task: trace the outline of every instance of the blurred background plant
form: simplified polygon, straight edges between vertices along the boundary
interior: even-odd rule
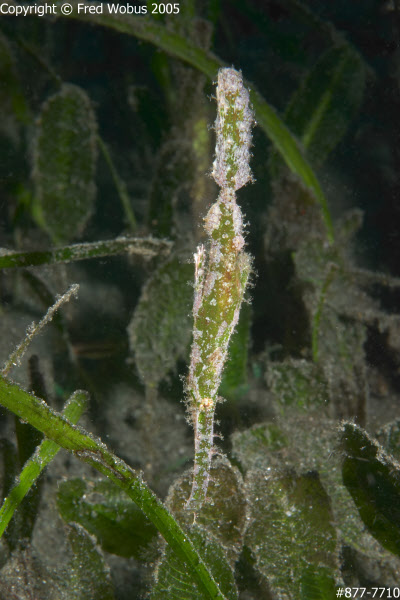
[[[39,318],[72,281],[80,284],[79,301],[66,306],[31,347],[25,362],[11,373],[12,379],[59,409],[78,387],[88,390],[91,400],[82,422],[143,474],[185,529],[190,527],[183,507],[189,493],[193,435],[185,420],[181,377],[186,375],[191,337],[192,254],[202,237],[201,219],[218,194],[208,172],[212,163],[215,106],[209,100],[219,65],[234,65],[250,83],[257,123],[251,164],[257,184],[240,191],[239,201],[250,224],[247,239],[256,274],[249,304],[242,311],[220,390],[226,401],[217,408],[219,447],[226,455],[215,460],[209,496],[190,535],[204,551],[227,598],[334,598],[335,581],[355,586],[398,586],[400,569],[399,466],[399,253],[399,45],[400,17],[398,3],[373,0],[362,3],[279,0],[189,0],[179,3],[179,14],[160,14],[159,2],[147,2],[148,15],[70,15],[74,18],[2,17],[0,25],[0,124],[1,312],[1,353],[4,362],[32,320]],[[106,480],[99,480],[92,469],[60,452],[12,519],[0,545],[0,598],[141,598],[204,598],[173,553],[158,543],[155,528]],[[33,429],[1,411],[0,486],[4,498],[40,439]]]

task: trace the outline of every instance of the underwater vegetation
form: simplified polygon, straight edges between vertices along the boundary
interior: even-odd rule
[[[67,16],[2,17],[0,24],[0,219],[1,320],[0,429],[0,600],[131,600],[135,598],[195,600],[321,600],[337,598],[337,588],[376,590],[379,598],[400,597],[400,366],[398,177],[400,16],[398,2],[332,3],[293,0],[261,1],[188,0],[176,3],[136,2],[137,13],[74,10]]]

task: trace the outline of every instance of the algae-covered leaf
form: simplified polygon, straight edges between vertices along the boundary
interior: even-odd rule
[[[190,192],[190,180],[194,169],[191,145],[183,143],[181,130],[179,130],[179,146],[175,139],[170,139],[161,147],[154,171],[154,175],[149,196],[149,210],[148,217],[155,235],[162,237],[173,237],[173,227],[176,216],[176,207],[183,206],[183,198],[186,200]]]
[[[247,516],[246,499],[241,475],[237,468],[232,466],[227,459],[220,457],[212,463],[210,474],[210,481],[207,493],[207,501],[196,515],[196,523],[213,535],[224,551],[226,558],[233,568],[242,548],[243,537],[247,522]],[[190,494],[192,481],[192,468],[185,473],[171,486],[167,500],[168,507],[183,527],[189,528],[193,520],[193,514],[184,508]]]
[[[365,344],[367,336],[366,320],[372,323],[379,315],[375,301],[356,285],[343,248],[339,244],[335,247],[325,248],[319,240],[312,240],[301,244],[294,257],[297,276],[305,284],[304,301],[310,316],[313,360],[320,365],[328,384],[329,400],[335,405],[335,414],[341,418],[355,416],[361,421],[365,418],[365,407],[366,395]],[[350,218],[342,221],[343,225],[347,225],[351,230],[355,224],[356,219]]]
[[[253,469],[268,469],[271,465],[270,459],[271,455],[278,456],[279,451],[286,451],[290,444],[290,439],[284,429],[280,424],[272,423],[259,423],[243,431],[235,432],[232,436],[232,450],[233,454],[240,464],[242,469],[246,471]]]
[[[352,423],[344,423],[341,432],[341,445],[345,454],[342,469],[343,481],[354,501],[362,519],[371,534],[381,543],[383,547],[400,557],[400,464],[387,454],[380,445],[368,435],[366,431]]]
[[[109,570],[100,551],[96,546],[95,541],[81,525],[75,523],[68,526],[68,538],[71,549],[73,553],[73,557],[68,566],[68,578],[66,582],[66,586],[69,600],[85,600],[92,598],[98,600],[114,600],[113,588]]]
[[[335,583],[338,572],[336,545],[336,533],[329,499],[316,473],[312,472],[298,476],[293,473],[281,474],[271,472],[267,476],[264,471],[254,470],[249,473],[246,479],[246,487],[250,508],[250,524],[246,533],[245,542],[252,552],[257,568],[266,579],[275,597],[293,600],[316,600],[335,597]]]
[[[292,409],[291,414],[280,417],[271,422],[257,424],[246,430],[234,433],[232,437],[232,451],[244,471],[258,470],[269,476],[274,470],[279,471],[283,468],[302,473],[311,471],[318,472],[321,482],[331,501],[333,518],[340,541],[353,548],[368,561],[373,561],[384,572],[395,578],[399,568],[399,560],[385,549],[368,533],[349,492],[343,483],[341,458],[337,451],[337,422],[322,415],[323,408],[319,407],[313,413]]]
[[[315,364],[309,361],[302,359],[288,359],[282,362],[272,362],[268,364],[266,378],[268,384],[278,404],[286,406],[290,406],[294,405],[301,409],[306,410],[317,406],[326,404],[329,397],[328,384],[321,369]]]
[[[156,535],[156,529],[138,508],[111,482],[107,480],[95,482],[89,482],[78,479],[60,482],[57,501],[59,510],[65,521],[81,523],[87,531],[96,536],[98,542],[105,551],[126,557],[134,557],[140,560],[148,550],[149,545]]]
[[[291,100],[285,116],[285,121],[290,130],[300,138],[313,165],[321,165],[329,154],[345,134],[351,120],[359,109],[364,92],[366,76],[366,65],[360,55],[350,44],[343,43],[326,51],[309,74]]]
[[[128,327],[130,346],[135,355],[135,361],[138,372],[147,385],[156,385],[166,376],[168,372],[174,369],[178,360],[187,357],[191,333],[191,307],[193,295],[193,288],[188,284],[193,281],[194,273],[193,264],[180,260],[175,256],[163,265],[153,274],[145,285],[131,321]]]
[[[335,578],[331,569],[322,567],[317,569],[313,566],[309,566],[303,569],[300,579],[300,587],[299,600],[333,600],[337,597],[336,590],[334,583]]]
[[[155,573],[155,584],[150,595],[151,600],[193,600],[209,600],[210,596],[203,593],[192,579],[183,564],[171,550],[170,546],[166,546],[164,554],[157,565]],[[232,570],[227,561],[222,548],[210,532],[195,524],[189,532],[190,537],[196,548],[218,584],[222,593],[227,600],[235,600],[237,596],[237,590]]]
[[[94,183],[97,151],[97,124],[90,100],[85,92],[75,85],[66,84],[43,104],[37,124],[33,160],[33,176],[35,188],[35,196],[33,214],[38,223],[50,236],[55,243],[65,243],[81,234],[94,209],[95,191]]]

